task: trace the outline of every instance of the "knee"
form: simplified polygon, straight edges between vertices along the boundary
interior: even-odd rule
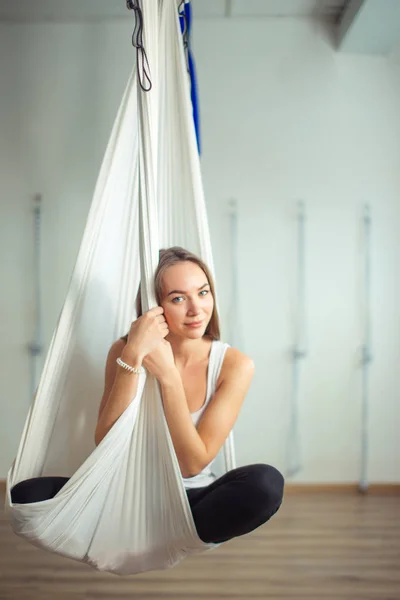
[[[252,480],[252,486],[255,486],[260,500],[264,506],[272,511],[272,513],[277,511],[281,504],[283,499],[284,485],[284,479],[281,473],[275,467],[265,464],[257,464],[252,466],[252,472],[251,476]]]

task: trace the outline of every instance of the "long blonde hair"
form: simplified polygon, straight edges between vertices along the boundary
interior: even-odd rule
[[[178,246],[174,246],[167,249],[161,249],[159,253],[159,262],[156,271],[154,281],[155,293],[157,305],[161,304],[164,289],[163,284],[163,277],[166,270],[170,267],[181,262],[191,262],[199,266],[206,275],[214,301],[214,307],[212,315],[205,332],[204,335],[213,340],[220,340],[220,330],[219,317],[216,304],[215,284],[211,273],[208,267],[199,257],[183,248]],[[137,319],[142,315],[142,307],[140,287],[136,299],[136,305]],[[128,335],[121,338],[127,341]]]

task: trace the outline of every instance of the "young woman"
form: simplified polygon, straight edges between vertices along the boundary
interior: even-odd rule
[[[138,319],[132,323],[129,333],[111,346],[106,365],[105,388],[99,411],[99,416],[95,434],[96,444],[100,442],[136,395],[138,383],[138,375],[125,369],[126,365],[138,369],[143,366],[159,380],[165,415],[183,478],[198,534],[203,541],[218,543],[249,532],[267,521],[278,509],[282,501],[284,484],[282,475],[273,466],[258,464],[234,469],[217,480],[211,471],[212,462],[232,429],[253,378],[254,366],[249,357],[221,342],[213,279],[206,265],[196,256],[179,247],[160,251],[160,259],[155,278],[155,293],[158,306],[142,315],[140,295],[137,300]],[[117,363],[118,358],[125,366]]]
[[[137,394],[138,374],[127,370],[126,366],[139,369],[143,366],[159,380],[165,415],[182,474],[198,535],[205,542],[218,543],[248,533],[269,520],[282,504],[284,482],[282,476],[272,465],[256,464],[235,469],[218,478],[213,475],[212,462],[232,429],[253,378],[254,366],[250,358],[220,341],[219,321],[215,303],[214,283],[208,268],[198,257],[179,247],[160,251],[160,259],[155,278],[155,293],[158,306],[142,314],[140,292],[137,299],[137,319],[133,322],[127,335],[114,343],[108,354],[105,372],[105,387],[100,406],[94,441],[98,445]],[[54,496],[69,479],[60,477],[44,477],[19,482],[12,491],[13,503],[34,502]]]

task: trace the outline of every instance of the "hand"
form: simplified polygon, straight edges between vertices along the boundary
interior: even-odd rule
[[[164,311],[163,307],[158,306],[145,313],[135,321],[131,325],[126,346],[123,351],[123,358],[129,365],[133,361],[137,363],[142,362],[143,358],[148,354],[168,335],[169,331],[167,323],[163,315]]]
[[[157,378],[160,383],[172,373],[176,368],[174,357],[171,345],[168,341],[162,340],[151,352],[147,354],[143,360],[143,366],[153,375]]]

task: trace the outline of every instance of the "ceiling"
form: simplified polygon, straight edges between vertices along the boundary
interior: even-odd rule
[[[226,18],[245,17],[302,17],[313,16],[334,21],[338,20],[348,0],[192,0],[194,18],[211,18],[222,17]],[[129,16],[125,0],[0,0],[0,20],[15,21],[74,21],[103,20],[125,18]]]
[[[400,0],[192,0],[194,19],[212,19],[259,18],[312,17],[322,21],[328,21],[335,24],[335,34],[337,38],[337,49],[344,52],[388,55],[400,42]],[[132,18],[132,14],[126,7],[126,0],[0,0],[0,21],[17,22],[41,22],[45,21],[56,22],[93,22]]]
[[[318,15],[322,18],[336,21],[340,16],[348,0],[193,0],[193,9],[195,16],[202,17],[222,16],[229,17],[303,17]]]

